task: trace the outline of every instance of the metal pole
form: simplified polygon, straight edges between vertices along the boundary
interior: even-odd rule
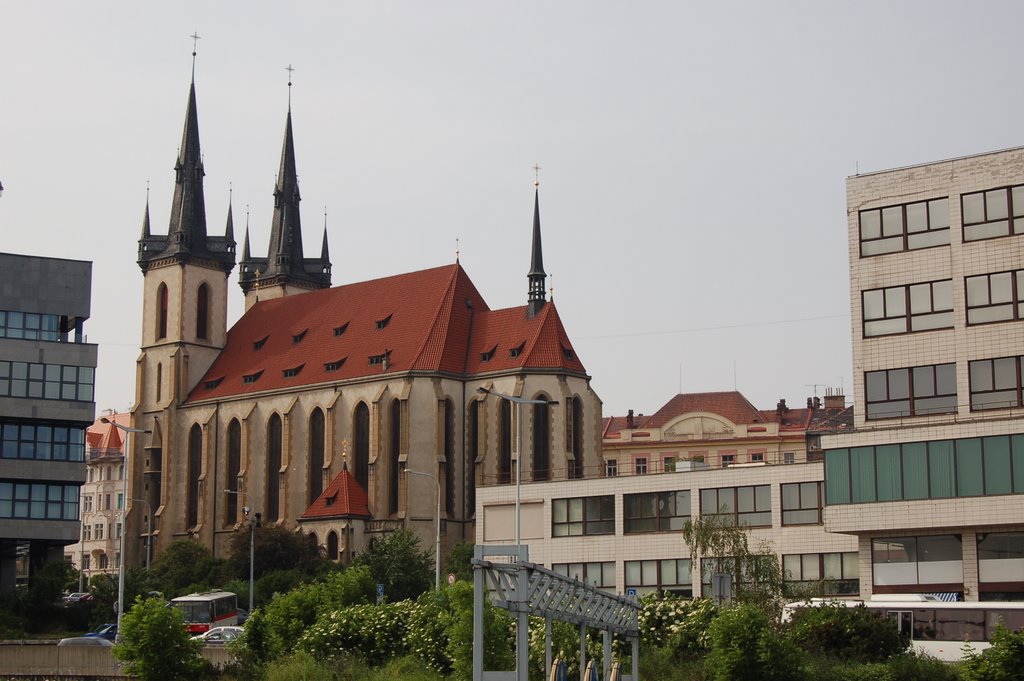
[[[522,433],[521,428],[522,406],[522,402],[516,402],[516,479],[514,519],[515,529],[515,544],[518,549],[521,544],[520,512],[521,508],[521,455]]]
[[[250,518],[250,554],[249,577],[249,599],[248,603],[250,614],[253,610],[254,596],[254,534],[255,524]]]

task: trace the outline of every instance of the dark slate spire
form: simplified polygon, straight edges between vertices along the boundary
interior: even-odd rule
[[[234,241],[233,216],[233,209],[231,200],[229,197],[229,206],[226,223],[225,234],[225,238]]]
[[[531,257],[531,266],[528,274],[529,290],[527,317],[533,317],[542,309],[546,301],[546,275],[543,264],[539,207],[539,183],[535,183],[535,203]]]
[[[234,266],[235,243],[231,234],[221,237],[208,237],[207,232],[203,179],[205,174],[200,143],[194,76],[190,87],[181,144],[175,166],[175,187],[167,236],[144,234],[139,243],[139,265],[145,271],[155,263],[169,259],[176,261],[201,260],[229,272]]]
[[[150,219],[149,200],[149,192],[147,187],[147,194],[142,231],[142,239],[148,239],[151,235]]]
[[[311,289],[326,288],[330,286],[330,263],[326,255],[326,230],[321,257],[306,259],[303,252],[300,213],[299,206],[301,199],[298,185],[290,103],[290,85],[289,81],[289,107],[279,169],[274,191],[274,209],[268,254],[266,258],[252,258],[246,249],[243,255],[239,284],[245,293],[255,284],[257,270],[261,287],[277,284],[290,284]]]

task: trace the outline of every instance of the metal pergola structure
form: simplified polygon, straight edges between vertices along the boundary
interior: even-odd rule
[[[528,561],[528,545],[476,545],[472,562],[474,569],[473,681],[528,681],[528,617],[545,617],[545,670],[551,669],[551,620],[560,620],[578,625],[580,632],[579,668],[581,681],[586,667],[586,632],[589,627],[603,631],[603,679],[609,680],[611,665],[611,645],[613,633],[623,635],[630,641],[632,654],[632,674],[620,676],[621,681],[638,681],[639,655],[638,605],[633,598],[611,594]],[[514,671],[484,671],[483,666],[483,630],[484,600],[489,592],[494,605],[510,612],[516,619],[516,664]]]

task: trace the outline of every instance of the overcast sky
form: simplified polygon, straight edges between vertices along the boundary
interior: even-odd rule
[[[286,65],[294,65],[292,107],[307,256],[317,256],[326,210],[335,285],[451,263],[460,239],[461,261],[492,309],[526,304],[535,163],[540,165],[544,265],[562,318],[608,415],[653,411],[678,392],[740,389],[758,408],[772,408],[781,396],[797,407],[825,386],[852,388],[845,189],[848,175],[1022,145],[1024,2],[552,2],[46,2],[0,1],[0,251],[91,260],[94,264],[88,339],[100,346],[96,409],[128,410],[132,402],[140,333],[142,275],[135,261],[148,181],[154,233],[166,233],[192,62],[192,32],[199,33],[196,81],[209,231],[222,234],[231,186],[239,251],[249,206],[253,255],[265,256],[288,96]],[[231,274],[229,323],[243,311],[236,270]]]

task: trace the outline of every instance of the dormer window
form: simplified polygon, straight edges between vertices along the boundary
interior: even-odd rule
[[[481,353],[481,361],[487,363],[485,362],[490,362],[493,358],[496,352],[497,346],[495,345],[489,350]]]
[[[518,346],[509,349],[509,358],[515,358],[519,357],[523,350],[525,346],[525,341]]]
[[[255,341],[253,345],[254,347],[254,351],[259,351],[265,344],[269,337],[268,335],[259,340]]]
[[[284,378],[289,378],[297,376],[300,372],[304,366],[304,364],[295,367],[283,370],[282,374]]]
[[[303,331],[297,333],[292,336],[294,345],[301,342],[305,336],[309,328],[301,330]]]
[[[393,314],[389,314],[388,316],[383,319],[376,321],[376,330],[382,330],[387,327],[392,318]]]
[[[346,331],[349,325],[349,322],[345,322],[345,323],[339,326],[334,328],[334,337],[342,336]]]
[[[329,496],[325,497],[325,505],[328,506],[332,506],[334,503],[337,497],[337,491],[336,493]]]
[[[571,361],[575,359],[575,355],[573,350],[569,347],[562,345],[562,352],[565,359]]]
[[[210,390],[217,388],[225,378],[222,376],[208,381],[204,385],[205,389]]]
[[[388,350],[383,353],[378,355],[373,355],[369,357],[369,365],[383,365],[386,370],[389,364],[389,358],[390,350]]]
[[[330,372],[338,371],[344,364],[348,357],[343,357],[335,362],[331,362],[324,364],[325,371]]]
[[[243,384],[250,384],[254,383],[262,376],[263,370],[261,370],[255,373],[246,375],[243,376]]]

